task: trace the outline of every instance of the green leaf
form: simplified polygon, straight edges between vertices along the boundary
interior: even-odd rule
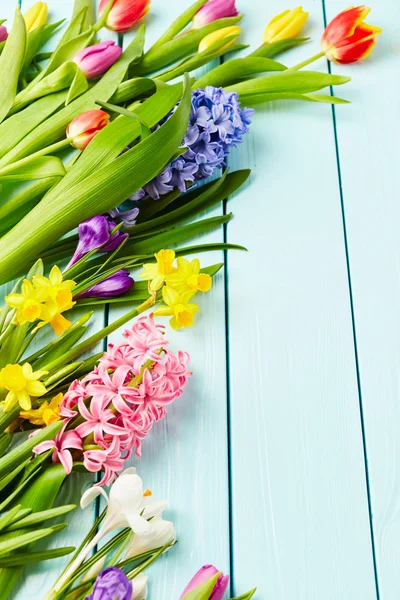
[[[0,531],[4,530],[13,520],[15,517],[20,511],[21,506],[17,505],[12,509],[3,514],[0,518]]]
[[[250,600],[256,592],[257,588],[255,588],[244,594],[231,600]]]
[[[142,26],[133,40],[119,59],[94,86],[67,106],[48,118],[34,129],[0,160],[0,167],[28,155],[57,141],[65,136],[65,129],[72,119],[78,114],[96,108],[96,100],[106,101],[113,95],[123,79],[130,64],[141,57],[143,51],[144,37],[144,29]]]
[[[287,68],[280,63],[267,58],[255,57],[249,57],[247,58],[239,58],[228,61],[205,74],[198,80],[195,83],[196,88],[203,88],[208,85],[215,86],[222,86],[231,85],[236,82],[239,82],[252,75],[269,71],[283,71]]]
[[[58,421],[38,431],[36,435],[19,445],[6,455],[0,459],[0,479],[9,473],[32,455],[32,451],[35,446],[44,441],[53,439],[63,426],[63,421]]]
[[[190,54],[197,52],[200,41],[208,34],[222,28],[234,25],[242,19],[243,15],[239,15],[236,17],[232,17],[216,20],[201,28],[188,31],[185,35],[171,40],[159,46],[155,46],[148,51],[141,62],[130,71],[130,76],[137,75],[145,75],[162,69],[171,64],[180,60]]]
[[[94,7],[93,0],[75,0],[73,12],[73,18],[82,11],[84,12],[84,16],[82,20],[81,28],[81,32],[85,30],[94,25],[95,21]]]
[[[226,87],[226,91],[234,91],[240,94],[274,92],[286,92],[305,93],[319,90],[323,88],[335,85],[341,85],[351,81],[349,77],[309,71],[303,71],[299,72],[287,70],[273,75],[248,80],[235,85]]]
[[[244,103],[248,106],[254,106],[267,102],[283,100],[292,100],[333,104],[349,104],[350,102],[344,99],[335,96],[319,94],[303,94],[292,92],[285,92],[271,93],[267,92],[255,93],[248,93],[240,94],[240,101]]]
[[[263,57],[270,58],[279,54],[287,50],[298,46],[303,44],[311,38],[287,38],[289,39],[281,40],[266,44],[264,44],[257,49],[248,56],[251,57]]]
[[[32,563],[45,561],[65,556],[75,551],[75,547],[63,547],[61,548],[57,548],[35,552],[21,553],[17,553],[13,556],[0,558],[0,568],[10,568],[27,565]]]
[[[3,237],[0,243],[0,279],[9,277],[9,272],[15,269],[15,264],[24,265],[29,261],[33,253],[38,254],[52,242],[75,227],[80,222],[96,214],[100,214],[118,205],[158,174],[169,162],[181,143],[187,127],[191,103],[191,90],[186,84],[182,100],[173,115],[149,137],[145,139],[130,150],[119,156],[110,164],[100,168],[82,182],[73,186],[60,195],[46,196],[16,227]],[[6,244],[7,258],[1,249]]]
[[[115,112],[122,115],[135,120],[139,122],[141,127],[141,139],[151,136],[151,130],[149,126],[143,120],[139,115],[134,112],[130,111],[129,110],[119,106],[105,102],[97,101],[97,104],[110,112]]]
[[[37,525],[42,523],[47,520],[55,518],[68,513],[75,509],[77,505],[71,504],[33,513],[21,520],[6,527],[7,531],[23,529]]]
[[[26,533],[12,539],[4,541],[0,541],[0,556],[11,552],[17,549],[30,544],[43,538],[53,534],[55,529],[51,528],[48,528],[46,529],[42,529],[32,532]]]
[[[76,63],[72,62],[64,62],[62,65],[45,77],[34,86],[27,88],[18,94],[15,101],[13,109],[17,109],[35,100],[59,91],[69,88],[68,95],[66,99],[66,105],[88,89],[88,83],[86,77]]]
[[[21,14],[20,7],[16,8],[14,22],[3,51],[0,56],[0,72],[2,75],[2,83],[0,91],[0,123],[4,120],[13,104],[16,95],[19,75],[22,68],[25,54],[26,36],[26,31],[25,22]]]
[[[146,77],[139,77],[122,82],[115,93],[111,98],[111,102],[115,104],[120,104],[137,98],[143,95],[149,95],[155,92],[157,88],[156,81]]]
[[[65,103],[68,92],[63,91],[43,98],[35,102],[16,114],[11,116],[0,124],[0,158],[2,158],[9,152],[32,131],[39,125],[45,121]],[[1,159],[0,162],[0,167],[11,161]]]
[[[193,4],[185,11],[171,24],[157,41],[151,48],[155,48],[162,45],[176,37],[192,20],[195,15],[200,9],[208,0],[198,0]]]
[[[0,436],[0,457],[4,455],[6,452],[13,438],[13,434],[8,432],[6,433],[2,433]]]
[[[41,157],[36,157],[23,164],[10,165],[0,170],[0,182],[5,181],[25,181],[38,180],[50,178],[60,177],[64,176],[66,172],[63,163],[59,158],[52,156],[45,156]]]
[[[206,581],[201,584],[193,590],[184,595],[184,600],[209,600],[210,597],[213,591],[217,581],[221,574],[222,573],[218,572],[213,577]]]
[[[21,189],[14,192],[11,198],[7,200],[0,207],[0,236],[8,231],[26,215],[40,200],[43,196],[54,184],[60,180],[60,177],[42,179],[25,186]]]

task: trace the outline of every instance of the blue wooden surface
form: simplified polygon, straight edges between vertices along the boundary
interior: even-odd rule
[[[171,407],[167,419],[156,427],[144,444],[142,459],[132,461],[156,496],[170,500],[169,516],[178,528],[179,545],[151,571],[150,599],[178,598],[188,579],[203,563],[212,562],[232,575],[232,596],[257,585],[256,600],[397,600],[400,594],[400,402],[400,320],[399,171],[398,167],[399,111],[397,70],[400,58],[400,8],[395,0],[373,0],[370,22],[385,28],[377,50],[366,62],[348,67],[332,66],[334,72],[351,76],[354,80],[339,91],[354,104],[338,107],[277,103],[257,111],[250,136],[230,160],[231,168],[252,167],[251,181],[226,204],[236,217],[225,233],[227,241],[246,245],[249,253],[229,253],[227,269],[201,304],[201,316],[195,329],[170,335],[173,347],[191,352],[193,377],[184,396]],[[293,65],[317,51],[324,22],[347,6],[338,0],[307,0],[302,4],[311,14],[308,30],[314,41],[285,55],[282,61]],[[290,6],[283,0],[237,2],[245,14],[243,39],[256,48],[268,19]],[[61,560],[31,571],[13,597],[18,600],[41,599],[64,564]],[[189,4],[189,0],[153,0],[148,23],[148,43],[157,38],[171,20]],[[58,544],[77,542],[94,517],[91,510],[73,515],[70,531],[59,537]],[[49,1],[54,20],[70,14],[72,0]],[[82,480],[71,478],[65,498],[79,500]],[[1,0],[1,18],[11,18],[14,6]],[[223,241],[223,231],[209,234],[208,241]],[[218,254],[205,257],[208,264],[222,260]],[[315,68],[327,71],[326,61],[320,59]],[[103,325],[104,314],[98,313],[96,326]],[[33,2],[23,0],[23,11]],[[120,309],[111,311],[113,319]]]

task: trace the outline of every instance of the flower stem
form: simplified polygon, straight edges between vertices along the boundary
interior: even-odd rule
[[[15,169],[17,167],[22,166],[29,163],[32,159],[36,158],[52,153],[54,153],[70,144],[70,138],[65,139],[60,141],[38,151],[26,157],[8,165],[0,170],[0,177]]]
[[[325,53],[321,51],[321,52],[302,62],[288,69],[286,72],[290,71],[297,71],[317,60],[322,57],[325,56]]]

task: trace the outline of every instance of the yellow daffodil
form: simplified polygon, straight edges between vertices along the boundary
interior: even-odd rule
[[[38,397],[43,396],[46,392],[45,385],[38,380],[48,372],[41,370],[33,372],[32,367],[28,362],[23,365],[15,364],[10,364],[0,370],[0,387],[5,388],[8,392],[2,404],[4,412],[9,412],[18,402],[23,410],[31,410],[31,397]]]
[[[219,49],[219,51],[227,49],[235,43],[241,32],[241,28],[238,26],[231,26],[222,28],[208,34],[201,40],[198,48],[198,52],[200,53],[205,51],[221,40],[227,39],[227,43]]]
[[[47,20],[48,10],[47,4],[43,2],[36,2],[24,15],[27,33],[37,28],[42,25],[45,25]]]
[[[17,309],[16,316],[16,320],[18,324],[22,325],[28,322],[31,323],[41,318],[42,303],[47,299],[47,293],[43,290],[37,290],[29,280],[24,280],[21,287],[21,293],[11,293],[4,298],[9,306]]]
[[[198,311],[200,307],[196,304],[190,304],[188,303],[193,294],[190,291],[180,295],[176,289],[166,286],[164,286],[162,290],[162,296],[166,306],[159,307],[154,313],[155,315],[164,316],[171,316],[170,322],[171,328],[178,330],[183,327],[186,328],[194,325],[194,316]]]
[[[172,266],[175,258],[175,252],[172,250],[167,250],[163,249],[154,255],[156,259],[156,263],[143,264],[143,270],[139,275],[142,279],[150,281],[150,288],[153,292],[159,290],[164,284],[167,277],[177,270]]]
[[[200,261],[197,259],[190,261],[183,257],[177,257],[177,268],[175,272],[166,277],[166,285],[177,290],[179,294],[191,293],[192,297],[199,291],[204,292],[208,292],[212,286],[212,279],[210,275],[204,273],[200,273]]]
[[[54,266],[50,273],[49,278],[39,275],[33,277],[31,282],[28,280],[24,280],[21,287],[21,293],[13,293],[5,297],[7,304],[13,308],[17,309],[16,316],[16,320],[18,324],[22,325],[28,322],[40,321],[38,328],[42,327],[49,322],[58,336],[62,333],[72,324],[61,314],[74,306],[72,291],[77,284],[72,280],[63,280],[63,276],[58,266]]]
[[[309,13],[305,12],[301,6],[294,9],[285,11],[273,18],[264,30],[263,39],[263,43],[270,43],[296,37],[308,19]]]
[[[28,420],[35,425],[48,425],[53,423],[61,419],[60,414],[60,404],[63,398],[63,394],[61,393],[52,398],[50,402],[46,401],[37,409],[26,410],[20,412],[20,417]]]

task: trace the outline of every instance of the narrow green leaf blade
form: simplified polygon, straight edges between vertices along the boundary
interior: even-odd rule
[[[0,72],[2,75],[2,83],[0,91],[0,123],[4,120],[13,104],[16,95],[19,75],[22,68],[25,54],[26,36],[26,31],[25,22],[21,14],[20,8],[17,6],[14,22],[3,51],[0,56]]]

